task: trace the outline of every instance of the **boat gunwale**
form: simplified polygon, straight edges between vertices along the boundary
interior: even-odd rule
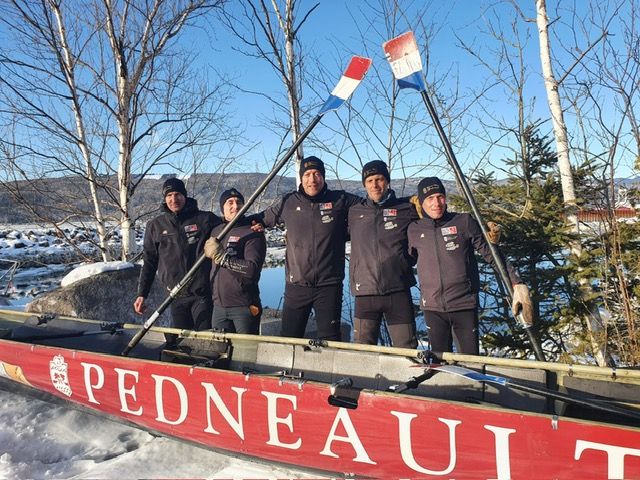
[[[416,366],[428,366],[425,357],[428,351],[403,348],[334,341],[320,341],[301,338],[282,337],[219,332],[183,330],[169,327],[153,326],[150,331],[175,334],[183,338],[235,342],[233,341],[256,343],[260,342],[308,347],[318,346],[342,350],[383,354],[403,357],[416,360]],[[447,363],[471,363],[489,366],[519,368],[535,370],[543,370],[570,376],[605,379],[619,383],[640,384],[640,369],[605,367],[589,365],[548,362],[526,359],[516,359],[497,357],[468,355],[449,352],[440,353],[438,358]],[[0,320],[24,323],[24,319],[43,314],[0,309]],[[101,326],[103,321],[54,314],[56,319]],[[128,330],[140,330],[143,325],[132,323],[123,323],[122,328]]]

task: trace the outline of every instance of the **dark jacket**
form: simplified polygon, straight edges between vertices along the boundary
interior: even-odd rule
[[[442,218],[435,221],[427,217],[411,224],[408,229],[408,238],[410,251],[413,256],[417,256],[417,264],[421,293],[421,309],[429,311],[449,312],[472,309],[478,307],[478,294],[480,285],[478,267],[474,251],[478,252],[486,262],[495,267],[495,263],[477,222],[470,214],[446,212]],[[505,262],[510,279],[513,284],[521,282],[518,273],[509,263]]]
[[[211,278],[214,306],[231,307],[248,306],[253,305],[261,307],[258,284],[266,255],[266,241],[264,233],[253,232],[250,227],[250,221],[242,217],[222,240],[222,244],[225,248],[225,257],[221,265],[213,265],[211,272]],[[215,237],[227,224],[221,224],[213,229],[211,236]]]
[[[345,242],[347,238],[347,216],[349,208],[363,199],[359,197],[339,190],[330,190],[326,187],[315,197],[308,197],[300,187],[298,191],[287,194],[275,205],[258,215],[267,228],[283,223],[286,227],[286,283],[315,287],[340,284],[344,278],[345,262]]]
[[[171,290],[185,275],[203,253],[203,247],[205,242],[210,236],[212,229],[217,225],[221,223],[221,219],[213,213],[199,210],[195,199],[187,198],[185,205],[181,211],[175,214],[168,209],[163,202],[161,208],[164,212],[147,223],[144,238],[143,266],[140,274],[138,286],[138,296],[147,297],[157,272],[160,281],[167,290]],[[211,262],[207,259],[200,267],[193,277],[190,283],[180,292],[180,296],[191,295],[209,295],[210,291],[209,277]]]
[[[416,283],[412,268],[415,262],[408,252],[407,229],[410,223],[418,219],[414,206],[405,198],[397,199],[394,192],[390,191],[389,196],[383,203],[377,204],[370,199],[354,206],[349,210],[348,225],[351,239],[350,276],[351,293],[355,296],[374,295],[383,295],[408,289]]]

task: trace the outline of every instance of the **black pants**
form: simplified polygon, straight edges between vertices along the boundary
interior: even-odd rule
[[[384,295],[355,296],[354,325],[354,339],[356,343],[377,344],[383,317],[387,324],[393,346],[407,348],[416,348],[417,344],[413,303],[410,290],[406,290]]]
[[[233,333],[252,334],[258,334],[261,315],[261,309],[257,315],[253,315],[248,306],[228,307],[224,307],[216,305],[213,311],[213,317],[212,324],[213,328],[227,332]]]
[[[172,327],[180,329],[199,330],[211,329],[211,320],[213,308],[212,300],[209,295],[200,296],[192,295],[175,298],[170,307],[172,319]],[[177,335],[166,333],[165,337],[168,344],[175,343]]]
[[[476,309],[451,312],[444,312],[424,311],[425,322],[429,328],[429,336],[431,344],[431,350],[437,352],[451,352],[454,340],[456,347],[456,353],[473,354],[478,355],[479,349],[478,313]]]
[[[341,322],[342,292],[342,284],[317,287],[307,287],[287,283],[285,287],[282,320],[282,330],[281,335],[287,337],[303,338],[311,310],[314,310],[317,327],[317,338],[328,340],[341,340],[341,334],[340,326]]]

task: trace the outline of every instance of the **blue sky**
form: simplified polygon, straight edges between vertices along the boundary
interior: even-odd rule
[[[499,178],[505,177],[503,159],[512,157],[517,150],[514,137],[502,128],[517,125],[518,111],[514,98],[513,78],[505,78],[518,68],[517,36],[521,42],[526,82],[524,88],[526,121],[541,121],[541,133],[550,135],[551,129],[540,64],[536,23],[526,22],[518,17],[511,3],[488,0],[408,0],[400,2],[402,9],[392,33],[390,16],[375,13],[379,6],[393,4],[390,0],[349,1],[320,0],[299,33],[307,80],[302,90],[303,127],[307,125],[337,81],[352,55],[370,56],[374,61],[373,67],[354,95],[350,107],[326,115],[304,146],[306,155],[316,154],[328,164],[329,178],[358,179],[361,164],[376,158],[390,161],[394,178],[430,175],[451,179],[450,171],[440,151],[441,146],[418,93],[406,90],[399,93],[393,133],[388,130],[391,106],[383,97],[391,92],[392,74],[380,48],[384,41],[407,30],[413,30],[423,51],[424,69],[428,83],[434,87],[437,108],[464,171],[471,174],[479,168],[495,172]],[[225,167],[225,171],[267,171],[291,144],[281,126],[288,124],[288,116],[268,101],[266,97],[285,98],[282,81],[265,62],[238,53],[239,41],[212,17],[194,29],[186,30],[180,40],[180,47],[198,56],[195,65],[209,82],[216,82],[216,72],[221,73],[241,90],[233,90],[232,100],[226,106],[228,125],[240,125],[243,143],[234,152],[249,150],[232,164]],[[600,33],[596,24],[581,28],[570,9],[575,7],[582,16],[592,7],[604,10],[603,18],[611,15],[614,6],[594,0],[548,0],[549,15],[554,18],[552,44],[557,76]],[[564,103],[573,146],[587,145],[590,154],[605,155],[608,151],[601,145],[597,133],[582,135],[576,127],[575,107]],[[627,135],[624,147],[618,151],[616,176],[632,176],[634,145]],[[223,146],[209,153],[199,171],[217,171],[222,168],[220,159],[228,155],[228,148]],[[613,42],[621,42],[624,36],[622,23],[630,9],[623,3],[623,9],[610,26]],[[609,101],[603,111],[605,121],[615,125],[615,101]],[[591,81],[594,74],[579,66],[574,70],[578,77],[567,82]],[[535,17],[534,2],[518,2],[527,17]],[[301,0],[299,11],[300,16],[317,3],[313,0]],[[500,69],[505,82],[498,81],[490,69]],[[594,109],[583,102],[579,107],[592,116]],[[157,167],[151,173],[168,173],[172,167]],[[500,42],[490,34],[503,34],[507,42]],[[501,62],[498,58],[500,46],[507,45]],[[181,164],[188,175],[189,158]],[[629,124],[622,124],[622,132],[630,131]],[[580,153],[571,152],[574,164]],[[425,36],[422,26],[434,33]],[[0,27],[0,40],[6,34]],[[240,2],[228,2],[236,8]],[[387,151],[389,140],[394,146]],[[11,50],[8,40],[4,48]]]
[[[500,170],[501,159],[512,154],[513,144],[502,138],[499,146],[488,147],[482,133],[469,134],[463,128],[482,121],[484,115],[492,116],[506,124],[514,125],[517,120],[517,107],[509,98],[508,86],[496,84],[482,95],[483,108],[470,105],[470,100],[481,86],[495,81],[480,61],[495,62],[492,52],[499,44],[486,33],[489,28],[502,28],[506,36],[515,34],[510,21],[516,16],[510,4],[502,4],[494,11],[487,11],[488,2],[459,0],[450,2],[402,2],[408,14],[398,22],[397,33],[412,29],[418,32],[421,18],[426,24],[432,22],[438,30],[429,44],[430,64],[425,70],[428,82],[436,85],[444,100],[457,96],[458,104],[453,110],[457,116],[450,134],[458,159],[467,173],[478,167],[495,171],[499,177],[505,176]],[[371,56],[377,69],[391,80],[391,73],[382,53],[384,23],[379,19],[371,27],[366,24],[373,17],[365,2],[320,1],[319,6],[310,16],[300,33],[304,51],[310,52],[325,69],[325,82],[333,86],[352,54]],[[277,120],[286,122],[286,117],[276,112],[265,98],[245,93],[238,93],[231,108],[236,119],[246,126],[245,138],[254,140],[257,145],[239,170],[267,170],[278,155],[279,136],[265,125]],[[273,95],[283,94],[282,82],[264,62],[248,58],[231,50],[238,40],[218,28],[215,41],[218,51],[208,57],[236,79],[237,84],[246,89]],[[526,105],[529,120],[548,119],[549,113],[541,73],[536,25],[519,21],[516,27],[520,34],[527,71],[525,89]],[[452,179],[448,168],[434,149],[420,146],[423,142],[434,146],[433,131],[426,126],[414,137],[416,148],[403,160],[411,166],[403,175],[435,174]],[[371,158],[383,158],[384,153],[371,144],[357,153],[346,150],[330,161],[339,178],[357,178],[359,165]],[[363,117],[372,116],[369,103],[375,87],[371,72],[354,95],[353,106]],[[331,129],[341,129],[341,121],[330,113],[316,130],[320,140],[336,135]],[[307,108],[321,104],[329,89],[316,88],[318,93],[305,89],[303,102]],[[420,109],[421,101],[417,93],[404,90],[398,99],[409,108]],[[556,66],[556,76],[570,61],[558,45],[552,45],[559,62]],[[306,141],[305,154],[315,154],[324,158],[328,155]],[[461,47],[460,40],[471,44],[480,57],[475,59]],[[534,4],[521,6],[526,16],[535,17]],[[430,122],[423,107],[422,117],[418,114],[412,120],[426,124]],[[632,176],[631,169],[621,162],[619,175]],[[543,133],[551,133],[550,121],[542,124]],[[316,3],[301,2],[301,12]],[[553,17],[555,2],[549,2],[549,15]],[[348,113],[342,110],[337,113],[343,122]],[[577,9],[586,8],[586,2],[578,2]],[[562,35],[562,26],[558,23],[554,28]],[[360,36],[359,29],[366,30],[364,39]],[[500,136],[496,132],[493,141],[497,143]],[[310,117],[304,117],[303,126],[308,122]],[[354,128],[348,134],[358,135]],[[422,9],[422,16],[414,13]],[[567,122],[573,121],[569,113]],[[285,141],[284,149],[291,143]],[[563,19],[568,19],[564,10]]]

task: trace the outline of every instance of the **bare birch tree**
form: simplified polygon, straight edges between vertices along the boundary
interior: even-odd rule
[[[134,247],[131,200],[140,181],[154,166],[171,163],[177,156],[227,140],[229,135],[221,108],[227,101],[220,85],[208,86],[192,66],[193,56],[176,44],[181,32],[212,10],[220,6],[222,1],[155,0],[149,3],[139,0],[94,0],[90,2],[43,0],[36,1],[12,0],[1,7],[2,21],[15,42],[0,49],[0,83],[4,86],[1,102],[4,127],[17,126],[20,130],[10,137],[16,140],[3,152],[16,152],[15,167],[26,179],[46,175],[82,175],[90,190],[104,258],[108,257],[104,210],[105,203],[117,212],[116,222],[122,234],[122,258],[128,258]]]
[[[279,110],[288,112],[288,125],[284,126],[285,136],[290,132],[292,144],[299,138],[301,131],[301,110],[303,91],[304,64],[299,33],[305,22],[317,7],[317,3],[304,12],[300,13],[300,2],[296,0],[244,0],[228,5],[221,17],[227,28],[240,40],[242,47],[237,49],[244,55],[267,62],[283,84],[287,100],[283,102],[263,92],[251,92],[268,98]],[[302,144],[296,152],[296,173],[304,156]]]

